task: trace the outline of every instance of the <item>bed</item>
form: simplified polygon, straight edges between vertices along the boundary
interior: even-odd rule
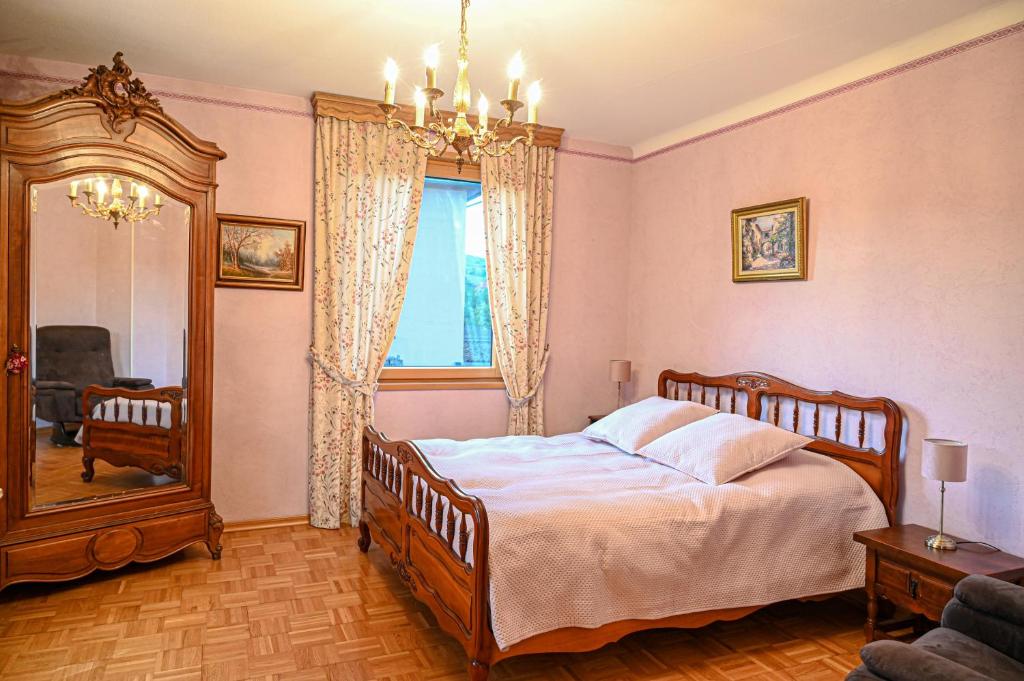
[[[164,475],[180,481],[183,473],[183,431],[186,420],[186,401],[181,387],[166,387],[147,390],[132,390],[94,385],[87,387],[83,393],[83,425],[75,439],[83,448],[83,470],[81,477],[86,482],[91,482],[94,476],[94,460],[99,459],[118,467],[130,466],[140,468],[154,475]]]
[[[801,452],[718,488],[686,479],[685,475],[574,434],[552,438],[499,438],[461,443],[446,440],[392,441],[368,427],[363,440],[361,551],[377,541],[415,597],[430,608],[442,629],[459,640],[468,654],[470,679],[483,681],[494,663],[515,655],[593,650],[633,632],[653,628],[700,627],[714,621],[740,618],[770,603],[797,598],[816,598],[863,585],[863,552],[852,540],[852,531],[892,523],[897,500],[902,414],[892,400],[810,390],[762,373],[715,376],[665,371],[658,378],[658,396],[702,403],[724,412],[738,413],[813,437]],[[774,551],[770,569],[764,570],[763,555]],[[806,565],[798,580],[786,575]],[[610,491],[593,493],[595,482]]]

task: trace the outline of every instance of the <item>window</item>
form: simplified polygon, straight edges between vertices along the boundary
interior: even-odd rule
[[[460,176],[446,163],[431,160],[428,168],[406,295],[395,337],[386,359],[380,382],[383,389],[478,388],[504,387],[493,357],[493,338],[488,295],[482,201],[478,172],[467,165]]]

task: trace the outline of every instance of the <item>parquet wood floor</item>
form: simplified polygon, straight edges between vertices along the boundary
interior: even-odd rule
[[[95,461],[95,479],[87,483],[81,479],[82,468],[82,447],[59,447],[50,441],[50,428],[40,428],[37,433],[37,444],[34,477],[33,503],[35,507],[124,494],[137,489],[146,489],[157,485],[172,484],[178,482],[170,477],[152,475],[141,469],[130,467],[116,467],[103,461]]]
[[[200,546],[160,562],[92,576],[65,585],[16,585],[0,593],[0,677],[6,681],[174,680],[207,679],[211,681],[250,679],[360,681],[464,681],[466,660],[461,649],[435,626],[431,615],[410,596],[378,546],[364,556],[357,551],[355,530],[329,531],[300,526],[224,534],[223,560],[214,563]],[[697,630],[643,632],[592,653],[532,656],[499,662],[491,671],[493,681],[819,681],[841,679],[858,661],[864,612],[851,603],[837,599],[819,603],[789,603],[770,607],[740,621],[716,624]]]

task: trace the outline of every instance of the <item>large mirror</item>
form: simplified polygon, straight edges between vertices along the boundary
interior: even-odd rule
[[[186,483],[187,465],[188,306],[190,207],[162,195],[143,179],[117,173],[99,172],[31,186],[30,297],[32,396],[31,498],[33,509],[136,493],[160,486]]]

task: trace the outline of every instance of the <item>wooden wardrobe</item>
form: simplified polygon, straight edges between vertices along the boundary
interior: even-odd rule
[[[0,589],[16,582],[67,580],[134,562],[154,561],[200,541],[219,559],[223,524],[210,499],[213,303],[216,260],[215,166],[226,155],[213,143],[199,139],[168,115],[117,53],[111,65],[92,68],[80,85],[29,101],[0,101],[0,315],[0,340],[7,358],[0,407]]]

